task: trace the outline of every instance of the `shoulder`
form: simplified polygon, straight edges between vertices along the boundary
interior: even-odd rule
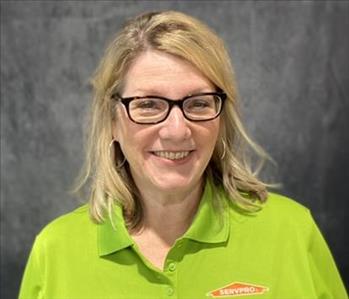
[[[78,238],[93,230],[96,225],[91,221],[89,214],[89,209],[88,205],[84,205],[68,213],[58,217],[49,223],[41,230],[37,236],[38,241],[44,242],[62,239],[69,240],[69,238]]]
[[[88,210],[88,205],[84,205],[68,213],[58,217],[45,226],[41,233],[43,234],[48,232],[55,231],[66,230],[67,228],[72,229],[74,228],[72,226],[76,227],[80,225],[87,223],[85,222],[90,222]]]
[[[280,230],[292,232],[297,230],[308,235],[311,231],[315,223],[313,219],[310,211],[307,207],[288,197],[275,193],[269,192],[267,201],[262,205],[260,210],[256,212],[245,212],[233,205],[232,211],[233,217],[242,223],[245,222],[255,226],[253,227],[266,228],[276,230]]]
[[[315,223],[311,214],[310,210],[306,207],[298,202],[288,197],[279,194],[273,193],[269,193],[267,201],[264,205],[261,211],[257,212],[257,217],[258,221],[265,223],[270,226],[275,227],[275,229],[281,229],[281,228],[285,231],[293,232],[298,231],[306,235],[310,234],[313,228]]]
[[[262,210],[260,211],[261,217],[267,217],[271,219],[281,220],[285,221],[300,222],[309,221],[309,217],[312,217],[309,209],[300,203],[286,196],[279,194],[270,192],[268,195],[267,202],[263,206]]]
[[[309,209],[301,204],[292,199],[282,195],[274,193],[269,193],[267,201],[263,205],[261,210],[252,213],[242,212],[232,209],[231,225],[235,226],[235,230],[240,230],[241,234],[264,240],[269,244],[276,244],[288,247],[301,252],[310,246],[314,232],[315,232],[316,224]]]
[[[268,195],[267,201],[263,207],[262,211],[265,213],[272,214],[276,214],[281,216],[282,217],[288,216],[290,215],[294,216],[303,217],[309,214],[310,213],[309,209],[300,203],[290,198],[280,194],[270,192]]]

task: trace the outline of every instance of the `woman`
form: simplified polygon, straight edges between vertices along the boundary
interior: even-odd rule
[[[78,188],[91,184],[89,204],[55,220],[39,234],[34,244],[22,282],[19,298],[161,298],[166,297],[191,298],[255,296],[261,298],[347,298],[346,292],[328,248],[307,209],[289,199],[267,192],[267,185],[259,180],[251,171],[246,156],[246,144],[264,158],[266,154],[247,137],[239,118],[236,86],[232,69],[223,42],[208,28],[197,20],[181,13],[169,11],[142,15],[130,21],[111,43],[93,79],[95,93],[86,163]]]

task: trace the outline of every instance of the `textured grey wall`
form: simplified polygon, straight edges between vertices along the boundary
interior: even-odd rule
[[[294,198],[311,208],[332,250],[348,287],[349,271],[348,243],[345,233],[348,223],[348,207],[349,149],[348,119],[349,69],[348,54],[349,2],[341,1],[284,1],[280,2],[264,1],[253,2],[247,1],[131,1],[127,2],[79,1],[50,2],[30,1],[1,1],[1,219],[1,298],[15,298],[25,262],[35,234],[49,221],[79,204],[67,192],[81,164],[82,134],[83,117],[90,98],[89,77],[95,68],[107,42],[127,18],[147,10],[174,9],[189,13],[208,23],[225,39],[231,50],[243,101],[244,118],[250,132],[271,154],[278,163],[278,178],[284,184],[281,192]]]

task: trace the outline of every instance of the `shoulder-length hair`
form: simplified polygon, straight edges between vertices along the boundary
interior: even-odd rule
[[[241,122],[239,113],[237,88],[233,69],[226,49],[222,40],[209,28],[198,20],[182,13],[173,11],[147,13],[139,16],[129,21],[110,43],[91,81],[94,88],[94,96],[87,135],[87,146],[85,163],[75,188],[76,192],[89,185],[90,214],[93,220],[99,223],[103,222],[106,216],[111,214],[114,203],[122,206],[127,225],[131,229],[137,228],[142,221],[142,209],[140,197],[129,170],[127,163],[122,167],[118,167],[124,158],[118,144],[112,144],[112,128],[116,115],[112,95],[117,92],[122,92],[123,81],[130,65],[142,52],[149,50],[162,51],[190,62],[220,90],[225,92],[227,96],[221,118],[220,134],[211,159],[204,174],[217,186],[223,187],[225,191],[233,202],[246,211],[255,211],[261,208],[261,204],[267,200],[267,185],[256,177],[257,172],[251,170],[250,153],[255,152],[262,162],[268,156],[260,147],[249,138]]]

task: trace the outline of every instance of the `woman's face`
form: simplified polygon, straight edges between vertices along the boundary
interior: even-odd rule
[[[117,110],[117,119],[114,125],[113,136],[120,144],[122,150],[129,164],[132,176],[139,190],[163,192],[167,193],[191,191],[201,183],[203,174],[213,153],[219,130],[219,117],[211,121],[193,122],[185,119],[182,112],[178,106],[174,106],[166,120],[157,124],[146,125],[134,123],[128,118],[126,108],[120,103]],[[143,53],[134,61],[126,75],[122,97],[144,96],[151,95],[161,96],[172,99],[180,99],[190,94],[215,91],[214,86],[193,66],[180,58],[161,52],[152,50]]]

